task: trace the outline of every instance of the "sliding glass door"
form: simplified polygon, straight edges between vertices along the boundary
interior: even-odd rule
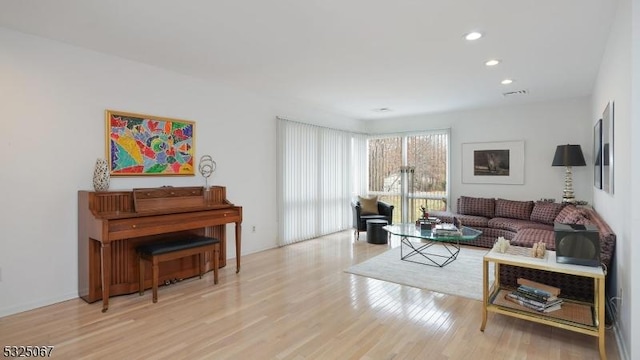
[[[446,210],[449,196],[448,168],[449,158],[449,130],[374,138],[370,139],[368,143],[369,173],[369,194],[378,195],[381,200],[394,205],[394,223],[405,222],[414,222],[421,214],[420,207],[424,206],[429,210]]]
[[[448,184],[449,131],[424,134],[407,136],[407,166],[414,169],[413,181],[408,188],[407,194],[410,212],[406,220],[413,222],[421,216],[420,206],[424,206],[427,210],[446,210],[449,195]]]

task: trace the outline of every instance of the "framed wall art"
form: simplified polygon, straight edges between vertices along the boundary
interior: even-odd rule
[[[613,182],[614,174],[614,102],[612,101],[607,103],[602,115],[602,189],[608,193],[613,194],[614,190]]]
[[[111,176],[166,175],[194,175],[195,131],[195,123],[191,121],[109,110],[105,110],[106,124],[106,149],[110,172]]]
[[[524,141],[508,141],[504,142],[466,143],[462,143],[462,183],[468,183],[491,184],[524,184]]]
[[[598,189],[602,189],[602,119],[599,119],[594,126],[593,140],[594,172],[594,187]]]

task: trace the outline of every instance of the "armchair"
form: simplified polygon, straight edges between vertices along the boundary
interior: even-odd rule
[[[359,240],[359,231],[366,231],[366,220],[377,219],[387,220],[388,224],[392,224],[392,217],[394,206],[381,201],[377,201],[378,209],[378,214],[369,214],[363,215],[361,207],[359,201],[352,201],[351,205],[353,212],[353,221],[354,235],[356,236],[356,240]]]

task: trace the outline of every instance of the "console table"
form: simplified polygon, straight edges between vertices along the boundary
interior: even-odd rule
[[[553,326],[593,336],[598,337],[600,359],[606,359],[605,348],[605,325],[604,316],[605,294],[605,273],[601,267],[594,267],[556,263],[556,251],[546,251],[545,258],[541,259],[527,256],[501,253],[493,249],[483,257],[483,307],[481,331],[484,331],[486,324],[488,311]],[[547,313],[539,312],[532,310],[509,301],[504,300],[505,295],[515,289],[503,286],[500,282],[500,265],[510,265],[592,278],[594,282],[594,294],[592,302],[581,302],[565,299],[560,310]],[[495,279],[494,284],[489,284],[489,262],[494,263]]]

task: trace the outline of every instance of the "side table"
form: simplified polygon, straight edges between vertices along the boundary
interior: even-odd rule
[[[367,242],[373,244],[387,244],[388,240],[388,235],[387,231],[382,228],[388,224],[387,220],[375,219],[371,220],[367,220],[366,224],[367,232]]]
[[[547,251],[544,259],[506,253],[501,253],[493,249],[483,257],[483,307],[481,331],[484,331],[486,324],[488,311],[553,326],[593,336],[598,338],[600,359],[606,359],[605,346],[605,323],[604,318],[605,292],[605,273],[601,267],[595,267],[556,263],[556,251]],[[594,294],[592,302],[582,302],[565,299],[560,310],[547,313],[538,312],[508,301],[504,300],[505,295],[514,289],[503,286],[500,282],[500,268],[502,264],[542,270],[592,278],[594,282]],[[494,284],[489,284],[489,262],[494,262],[495,278]]]

